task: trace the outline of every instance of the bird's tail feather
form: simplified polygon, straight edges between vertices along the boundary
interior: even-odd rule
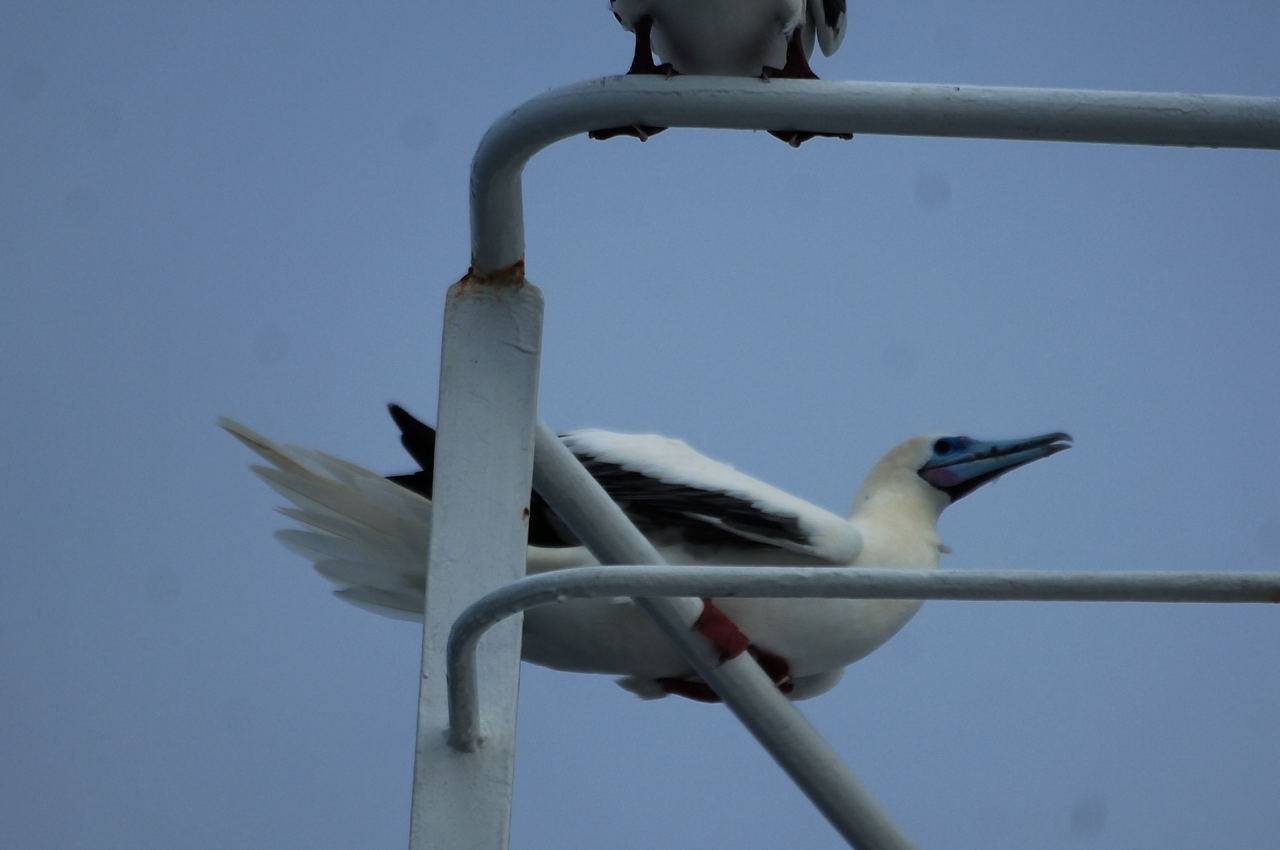
[[[387,616],[410,619],[421,618],[431,517],[431,501],[371,471],[325,453],[276,442],[229,418],[221,417],[218,424],[270,463],[251,467],[270,487],[296,507],[281,507],[280,512],[308,528],[277,531],[276,538],[290,550],[311,560],[319,573],[339,586],[335,594],[346,601]]]

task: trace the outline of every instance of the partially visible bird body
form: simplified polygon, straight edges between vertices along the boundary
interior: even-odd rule
[[[627,74],[684,74],[817,79],[808,62],[816,41],[827,56],[835,52],[843,39],[847,23],[846,0],[611,0],[610,7],[623,27],[635,35],[634,55]],[[666,128],[641,122],[629,125],[596,129],[588,134],[597,140],[630,135],[645,141]],[[850,134],[811,131],[804,128],[779,128],[768,132],[795,147],[817,135],[848,139]],[[664,60],[661,66],[653,62],[654,51]]]
[[[565,442],[670,564],[845,566],[927,569],[936,567],[944,547],[935,529],[938,516],[949,503],[1005,471],[1067,448],[1066,435],[1057,433],[1022,441],[983,444],[963,437],[918,436],[899,445],[877,464],[859,489],[850,518],[843,518],[699,454],[684,443],[660,436],[581,431],[564,435]],[[407,449],[425,468],[423,473],[390,479],[320,452],[276,443],[225,418],[221,424],[272,464],[254,470],[298,508],[283,511],[309,528],[278,531],[277,536],[287,547],[312,560],[317,570],[338,584],[340,597],[388,616],[420,618],[432,511],[430,459],[435,433],[393,406]],[[749,638],[752,648],[783,666],[787,691],[795,699],[813,696],[833,686],[847,666],[882,645],[914,615],[921,603],[913,600],[749,599],[736,597],[711,600]],[[529,610],[524,617],[524,659],[557,669],[625,676],[620,684],[645,697],[661,696],[698,683],[686,660],[629,599],[571,600]],[[540,545],[528,547],[528,572],[535,573],[597,563],[557,518],[536,516],[551,509],[535,498],[533,521],[541,521]]]
[[[798,599],[762,599],[731,597],[711,600],[749,637],[752,644],[786,660],[796,699],[817,694],[808,687],[813,678],[828,678],[852,663],[873,651],[895,634],[922,605],[918,600]],[[572,600],[531,609],[525,613],[523,655],[529,662],[563,670],[628,676],[623,685],[644,696],[661,696],[664,692],[649,685],[660,679],[691,677],[688,662],[656,628],[648,616],[626,598]],[[779,551],[770,558],[761,552],[724,550],[704,558],[684,547],[658,548],[668,564],[799,566],[844,566]],[[545,557],[546,550],[530,549],[529,573],[598,563],[583,549]]]
[[[788,44],[796,37],[806,60],[812,53],[817,35],[826,56],[834,52],[844,35],[845,23],[844,0],[712,0],[612,0],[611,7],[622,26],[640,36],[648,20],[652,25],[651,48],[678,73],[736,76],[767,76],[788,65]]]
[[[804,0],[707,0],[615,0],[611,5],[623,26],[634,31],[638,22],[647,17],[653,20],[652,49],[679,73],[737,76],[759,76],[765,67],[781,67],[785,64],[787,41],[804,22]]]

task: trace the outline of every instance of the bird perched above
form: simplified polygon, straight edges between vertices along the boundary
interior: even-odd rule
[[[628,74],[686,74],[817,79],[808,62],[816,41],[826,56],[835,53],[843,39],[847,25],[846,0],[609,0],[612,12],[622,26],[635,34],[635,50]],[[664,127],[632,126],[592,131],[591,137],[599,139],[628,134],[644,140]],[[778,130],[771,133],[796,147],[816,134],[810,132]],[[658,66],[652,57],[655,52],[664,62]]]
[[[826,56],[836,52],[844,36],[847,23],[846,0],[611,0],[610,7],[620,24],[636,36],[636,52],[629,73],[669,73],[713,75],[817,78],[807,64],[816,40]],[[664,66],[655,65],[651,56],[654,51],[666,62]]]
[[[1019,440],[981,441],[962,436],[925,435],[898,444],[873,467],[856,493],[850,516],[841,517],[702,455],[683,442],[664,437],[583,430],[563,435],[564,442],[670,564],[935,568],[945,549],[935,525],[946,506],[1008,471],[1070,447],[1070,436],[1057,432]],[[280,510],[308,528],[277,531],[281,543],[313,561],[317,571],[337,584],[340,598],[388,616],[420,619],[432,514],[433,430],[394,405],[390,406],[406,448],[423,470],[391,479],[321,452],[277,443],[226,417],[219,424],[272,464],[252,467],[270,486],[296,506]],[[826,692],[847,667],[893,636],[921,606],[920,600],[719,598],[705,601],[707,614],[726,617],[750,641],[749,649],[783,691],[796,700]],[[576,599],[528,610],[524,616],[523,659],[556,669],[624,676],[619,684],[646,698],[675,694],[706,700],[715,698],[678,651],[629,599]],[[536,492],[531,497],[527,569],[530,574],[597,563]]]

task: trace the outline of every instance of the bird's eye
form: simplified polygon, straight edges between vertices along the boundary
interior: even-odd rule
[[[933,449],[936,454],[943,455],[952,452],[956,447],[955,441],[951,438],[941,438],[935,442]]]

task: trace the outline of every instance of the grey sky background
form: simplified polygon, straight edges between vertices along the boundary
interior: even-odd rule
[[[467,168],[481,133],[502,112],[550,86],[626,69],[632,44],[601,1],[541,3],[7,2],[0,32],[0,319],[6,561],[0,576],[0,847],[400,847],[406,839],[419,632],[337,602],[305,563],[273,542],[276,498],[247,472],[248,453],[212,425],[225,412],[268,434],[391,472],[409,469],[382,406],[392,399],[433,420],[443,291],[468,266]],[[1063,428],[1078,447],[1006,478],[950,509],[941,523],[951,567],[1274,570],[1280,538],[1276,324],[1280,314],[1280,160],[1275,153],[874,137],[789,148],[764,134],[674,130],[647,142],[568,140],[537,158],[527,172],[528,274],[548,298],[540,409],[553,426],[663,432],[825,506],[844,512],[862,473],[898,439],[936,429],[996,438]],[[1265,607],[929,603],[900,636],[852,669],[838,689],[802,707],[923,847],[1273,847],[1280,762],[1277,611]],[[524,668],[513,848],[837,847],[842,843],[721,707],[637,700],[607,680]],[[855,3],[843,50],[813,67],[828,78],[1278,95],[1280,7],[1270,2],[925,3]]]

